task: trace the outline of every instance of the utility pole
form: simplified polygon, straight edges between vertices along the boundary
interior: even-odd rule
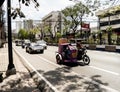
[[[0,84],[3,80],[3,75],[2,77],[3,73],[1,71],[0,74]],[[4,1],[5,0],[1,0],[0,3],[0,7],[3,5]]]
[[[16,74],[16,70],[13,62],[13,58],[12,47],[12,38],[11,25],[11,0],[7,0],[7,18],[8,32],[8,54],[9,62],[8,67],[6,73],[7,76],[14,74]]]
[[[1,0],[0,3],[0,7],[1,7],[5,0]]]

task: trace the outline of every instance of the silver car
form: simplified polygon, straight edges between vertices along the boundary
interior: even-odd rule
[[[27,45],[26,50],[26,52],[31,53],[29,54],[34,53],[44,53],[44,47],[36,43],[30,43],[30,45]]]
[[[36,43],[44,47],[44,49],[47,49],[47,43],[43,40],[40,40],[36,41]]]

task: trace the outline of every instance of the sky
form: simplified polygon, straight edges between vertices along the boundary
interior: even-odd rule
[[[28,7],[24,5],[22,5],[22,10],[26,17],[25,19],[26,19],[41,20],[44,16],[48,14],[52,11],[56,11],[59,10],[59,11],[67,7],[68,6],[75,4],[71,1],[69,0],[37,0],[40,5],[38,9],[34,8],[34,4],[31,2],[30,6]],[[11,0],[11,6],[14,8],[19,7],[19,5],[18,0]],[[92,26],[97,26],[97,23],[96,22],[92,22],[91,25]],[[18,16],[15,21],[17,20],[21,20]],[[5,10],[6,8],[6,2],[4,2]],[[6,1],[8,0],[4,0]]]
[[[68,6],[73,5],[73,2],[68,0],[37,0],[40,5],[38,9],[34,8],[34,3],[33,5],[32,1],[29,7],[27,7],[23,5],[22,6],[22,10],[25,14],[26,18],[27,19],[42,20],[40,19],[44,17],[44,16],[52,11],[62,10],[63,9]],[[11,5],[14,7],[18,7],[19,3],[18,5],[18,0],[11,0],[12,5],[11,3]]]
[[[24,5],[21,6],[23,7],[21,7],[24,14],[25,14],[26,18],[24,19],[26,19],[41,20],[44,16],[48,14],[52,11],[56,11],[59,10],[59,11],[67,7],[68,6],[75,4],[72,2],[74,1],[66,0],[37,0],[40,5],[38,9],[34,8],[34,4],[31,2],[30,6],[28,7]],[[11,0],[11,6],[14,8],[20,7],[19,6],[18,0]],[[94,21],[92,19],[91,26],[92,27],[97,26],[97,22],[92,22]],[[5,0],[4,5],[5,10],[6,8],[6,1],[8,0]],[[95,19],[95,21],[98,19],[95,17],[90,18],[92,17],[89,18],[93,19],[91,18]],[[15,21],[17,20],[21,20],[18,16]],[[117,1],[119,0],[115,0],[116,2],[114,3],[119,3]]]

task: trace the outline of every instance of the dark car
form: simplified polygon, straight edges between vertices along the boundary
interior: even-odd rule
[[[22,45],[22,48],[26,48],[26,46],[30,45],[31,41],[27,39],[25,40],[24,41]]]
[[[23,41],[21,40],[15,40],[15,45],[18,46],[22,46]]]
[[[30,44],[26,46],[26,52],[31,53],[29,54],[34,53],[44,53],[44,47],[36,43],[30,43]]]

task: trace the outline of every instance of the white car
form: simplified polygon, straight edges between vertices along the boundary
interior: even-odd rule
[[[44,53],[44,47],[36,43],[30,43],[30,45],[27,45],[26,48],[26,52],[31,53],[29,54],[34,53]]]
[[[43,40],[38,40],[40,41],[36,41],[36,43],[44,47],[44,49],[47,49],[47,43]]]

